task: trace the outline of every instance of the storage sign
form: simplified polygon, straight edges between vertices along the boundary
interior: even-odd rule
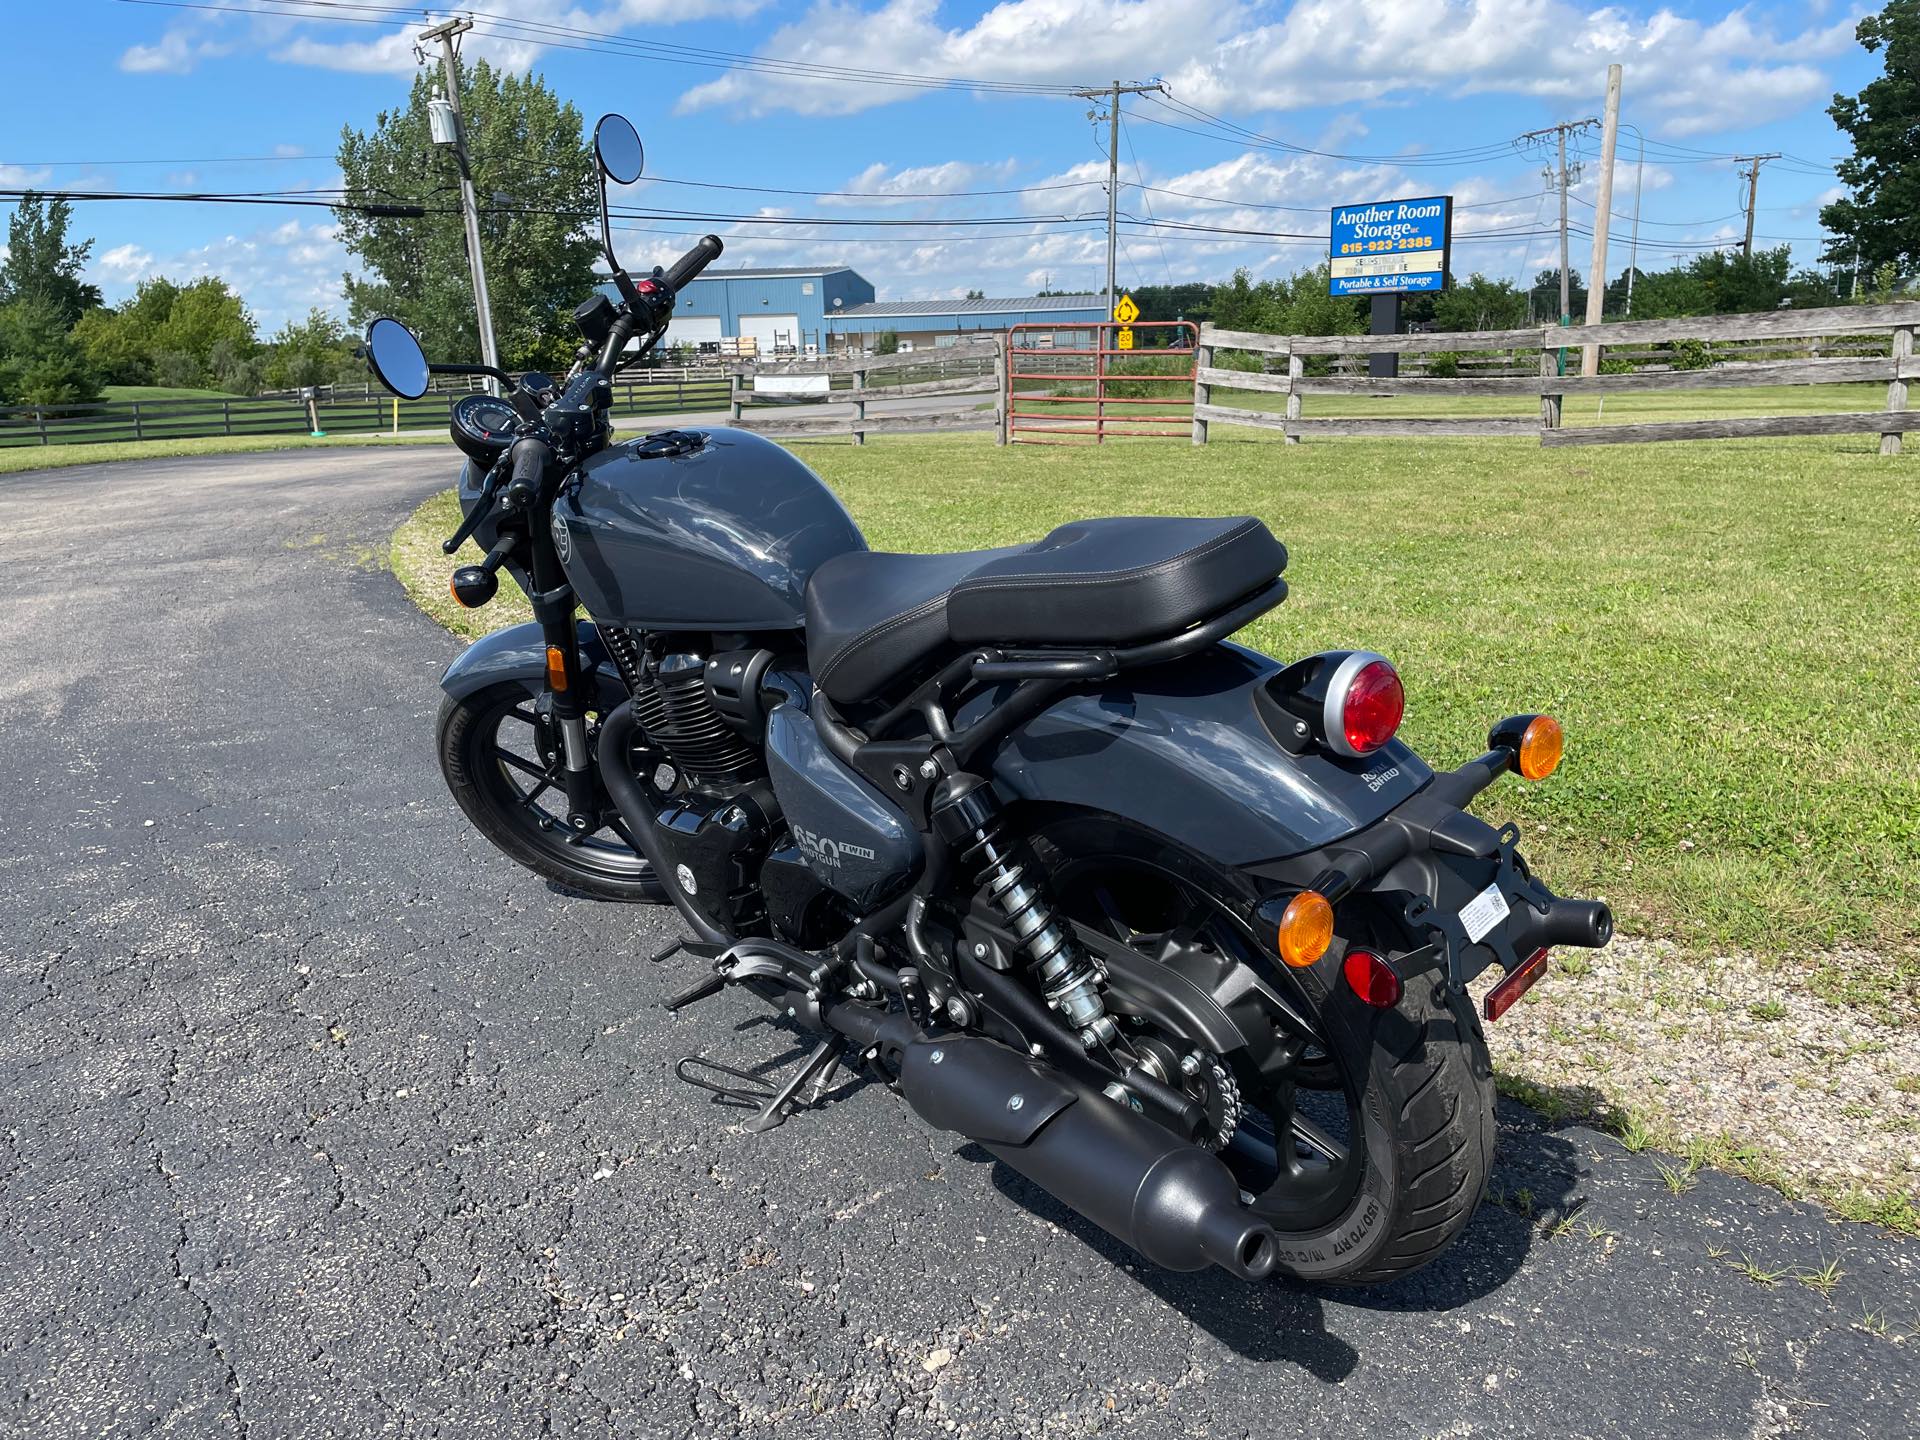
[[[1334,297],[1395,292],[1430,292],[1444,289],[1451,235],[1451,196],[1388,200],[1333,208],[1330,244],[1330,292]]]

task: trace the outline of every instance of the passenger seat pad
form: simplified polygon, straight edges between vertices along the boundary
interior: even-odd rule
[[[1247,516],[1212,519],[1128,517],[1090,520],[1062,525],[1036,544],[979,566],[954,586],[946,607],[949,637],[955,644],[1130,645],[1158,639],[1190,628],[1272,581],[1286,567],[1286,550],[1261,521]]]

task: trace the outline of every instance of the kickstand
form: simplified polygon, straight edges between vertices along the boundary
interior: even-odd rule
[[[839,1064],[847,1044],[846,1038],[837,1033],[819,1042],[797,1073],[744,1125],[749,1133],[763,1133],[784,1123],[802,1089],[811,1086],[810,1092],[800,1104],[816,1103],[824,1092]]]
[[[679,1079],[713,1094],[717,1103],[756,1111],[743,1127],[751,1133],[763,1133],[783,1123],[796,1106],[815,1103],[825,1091],[846,1050],[846,1039],[838,1034],[821,1041],[791,1078],[777,1089],[763,1077],[697,1056],[684,1057],[674,1068]]]

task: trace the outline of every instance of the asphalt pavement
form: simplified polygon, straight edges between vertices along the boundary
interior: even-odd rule
[[[470,832],[442,787],[432,751],[437,676],[457,644],[412,608],[383,564],[388,533],[453,470],[446,453],[338,450],[122,464],[0,478],[0,656],[0,1432],[10,1436],[1309,1436],[1897,1436],[1920,1431],[1915,1245],[1712,1172],[1674,1194],[1652,1156],[1504,1105],[1495,1194],[1451,1253],[1395,1288],[1354,1292],[1158,1273],[964,1142],[928,1131],[885,1089],[852,1081],[775,1132],[752,1138],[671,1071],[690,1052],[744,1065],[797,1056],[802,1040],[732,994],[673,1018],[660,1008],[693,963],[649,961],[678,930],[670,912],[572,899],[516,868]]]

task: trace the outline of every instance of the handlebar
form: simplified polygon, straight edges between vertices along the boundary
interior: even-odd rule
[[[663,283],[676,294],[701,273],[705,268],[722,254],[725,245],[717,235],[707,233],[663,275]]]
[[[504,498],[510,509],[520,509],[529,505],[538,493],[544,481],[547,469],[553,460],[553,451],[545,441],[533,436],[523,436],[514,442],[511,453],[511,472]]]

